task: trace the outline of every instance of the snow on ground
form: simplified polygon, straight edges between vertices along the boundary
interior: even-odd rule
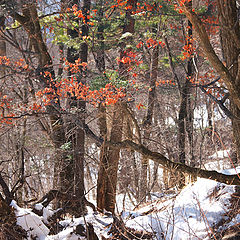
[[[195,184],[186,186],[179,195],[174,199],[168,200],[162,203],[155,204],[155,211],[147,216],[142,216],[142,214],[125,222],[128,227],[133,227],[137,229],[142,229],[151,230],[156,233],[156,239],[171,239],[175,240],[184,239],[208,239],[208,234],[211,234],[211,227],[222,219],[222,217],[230,205],[229,199],[235,190],[235,186],[230,186],[218,183],[214,181],[205,179],[199,179]],[[217,201],[214,196],[215,192],[218,196]],[[149,210],[145,208],[145,212]]]
[[[41,218],[42,217],[40,217],[34,213],[29,209],[20,208],[16,203],[15,201],[12,201],[11,206],[15,209],[15,213],[17,218],[17,224],[21,226],[22,228],[28,232],[28,239],[33,239],[33,237],[37,236],[39,240],[45,240],[46,236],[48,235],[50,231],[49,230],[43,222]]]
[[[219,159],[225,158],[229,158],[229,156],[230,150],[221,150],[217,151],[217,152],[210,156],[209,155],[209,159],[218,159],[221,158]]]
[[[230,158],[230,150],[220,150],[218,151],[217,151],[212,155],[208,157],[209,161],[210,162],[205,163],[204,166],[207,170],[215,170],[222,171],[222,170],[232,166]]]
[[[231,204],[230,200],[232,195],[235,191],[235,186],[226,185],[212,180],[198,178],[197,182],[191,185],[186,186],[177,196],[164,196],[133,211],[128,208],[122,208],[122,217],[127,227],[139,230],[143,230],[154,233],[153,239],[180,240],[210,239],[213,230],[212,229],[217,223],[226,217],[225,213],[229,211]],[[40,217],[32,212],[30,209],[26,209],[20,208],[13,200],[12,205],[15,209],[18,224],[28,231],[29,239],[31,239],[30,236],[35,236],[40,240],[63,240],[68,239],[72,240],[83,239],[87,239],[76,234],[76,229],[79,224],[85,225],[87,222],[92,224],[95,232],[100,239],[109,237],[108,232],[111,224],[113,220],[111,215],[105,215],[89,211],[89,214],[83,218],[69,218],[59,222],[63,227],[62,231],[55,235],[49,235],[49,230],[47,227],[47,221],[46,217],[52,214],[50,210],[43,209],[45,213],[44,217]],[[228,227],[240,222],[240,215],[236,215],[227,221]],[[236,170],[225,170],[224,174],[235,174]],[[124,195],[118,196],[118,204],[123,201]],[[128,202],[126,205],[130,207],[132,203]],[[239,173],[240,168],[237,169]],[[39,208],[42,206],[36,206]]]

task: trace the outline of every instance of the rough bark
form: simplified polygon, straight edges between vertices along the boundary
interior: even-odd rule
[[[237,10],[235,1],[228,1],[218,0],[219,21],[221,29],[221,37],[222,49],[226,64],[226,66],[231,70],[229,70],[232,76],[235,80],[235,83],[238,88],[240,88],[239,73],[239,67],[240,62],[239,62],[238,58],[240,51],[238,44],[235,42],[240,40],[240,34],[238,21]],[[231,110],[234,116],[238,118],[232,118],[233,137],[235,145],[235,149],[237,156],[238,160],[240,160],[240,108],[236,105],[232,96],[230,96],[231,104]],[[229,38],[229,35],[231,35],[234,37]],[[233,27],[237,24],[237,28]]]
[[[77,197],[83,200],[75,203],[75,211],[79,217],[86,212],[84,197],[84,166],[85,144],[85,134],[82,129],[77,127],[75,123],[69,118],[68,123],[69,132],[71,132],[70,136],[68,136],[68,139],[71,143],[71,157],[65,163],[63,167],[61,179],[62,179],[61,190],[72,195]],[[69,62],[74,64],[79,58],[81,62],[87,63],[88,59],[88,45],[83,41],[80,46],[80,51],[78,51],[73,47],[69,47],[67,50],[67,59]],[[69,107],[70,109],[74,107],[78,108],[78,117],[83,124],[85,122],[85,118],[86,104],[84,100],[78,99],[74,96],[69,99]],[[82,12],[85,20],[81,22],[81,37],[87,37],[89,29],[88,28],[88,22],[87,17],[90,10],[91,0],[83,0]],[[86,84],[86,79],[87,73],[85,68],[80,67],[80,73],[75,75],[80,83]],[[73,39],[80,37],[78,29],[67,29],[67,34]],[[75,0],[68,3],[66,6],[70,8],[75,5],[79,5],[79,0]],[[72,77],[71,70],[68,75]],[[77,19],[73,21],[77,21],[80,23]]]
[[[105,194],[108,178],[107,174],[108,162],[108,147],[106,147],[104,143],[101,146],[99,162],[100,160],[99,167],[97,185],[97,208],[101,211],[105,210],[106,200],[106,192]],[[100,105],[99,110],[99,115],[98,124],[100,131],[100,135],[104,140],[105,141],[107,137],[107,124],[106,113],[106,109],[104,106]]]
[[[103,145],[101,156],[101,160],[99,173],[98,178],[97,203],[100,211],[106,210],[114,213],[115,207],[116,198],[117,178],[118,166],[120,155],[120,149],[113,148],[110,145],[107,150]],[[112,120],[112,126],[110,136],[110,141],[117,142],[121,141],[122,137],[123,127],[123,103],[119,103],[114,105],[113,115]],[[134,25],[135,21],[131,14],[136,7],[136,0],[129,0],[127,4],[132,7],[126,11],[126,22],[123,28],[123,34],[127,32],[134,33]],[[127,78],[127,66],[120,61],[119,68],[119,76],[123,78]],[[126,56],[125,42],[121,42],[120,47],[120,59]],[[103,68],[103,65],[99,67]],[[105,176],[101,174],[106,174]],[[98,36],[101,37],[101,35]]]
[[[105,209],[111,210],[108,206],[107,200],[108,188],[107,190],[108,182],[112,180],[109,179],[108,172],[109,165],[108,161],[109,157],[109,148],[103,144],[100,150],[99,166],[97,184],[97,207],[101,212]],[[98,12],[99,24],[97,31],[97,36],[98,44],[94,50],[95,54],[94,55],[97,68],[102,77],[105,77],[104,73],[105,69],[105,47],[103,31],[104,31],[104,26],[102,22],[103,18],[103,1],[101,0],[98,3],[100,8]],[[100,104],[99,109],[99,113],[98,124],[100,132],[100,136],[105,140],[108,138],[107,133],[109,127],[107,123],[107,114],[106,116],[107,111],[106,107]]]
[[[114,213],[116,200],[117,177],[118,167],[120,156],[120,149],[112,148],[111,145],[108,149],[108,158],[107,173],[107,177],[108,179],[106,184],[105,199],[105,209],[110,212]],[[123,114],[121,104],[122,103],[114,105],[114,109],[113,116],[111,133],[110,137],[110,141],[115,142],[121,141],[122,137],[123,125]]]

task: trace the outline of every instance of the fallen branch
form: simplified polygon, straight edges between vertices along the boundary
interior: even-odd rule
[[[191,167],[187,165],[169,160],[169,159],[162,154],[157,152],[152,151],[147,148],[143,145],[142,144],[138,144],[130,140],[125,140],[121,142],[116,142],[116,143],[108,141],[105,141],[101,138],[94,134],[92,130],[89,128],[87,124],[81,124],[80,126],[84,128],[86,134],[94,140],[97,141],[99,145],[103,144],[104,143],[105,145],[114,147],[122,149],[130,149],[135,151],[156,162],[164,167],[168,169],[175,169],[176,171],[190,175],[194,177],[199,177],[207,179],[211,179],[219,182],[231,185],[240,185],[240,178],[238,174],[232,175],[228,175],[220,173],[216,171],[212,171],[206,170],[199,168]]]

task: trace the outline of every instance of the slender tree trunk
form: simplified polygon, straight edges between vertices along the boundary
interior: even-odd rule
[[[188,21],[187,29],[187,44],[189,51],[189,55],[190,53],[189,59],[187,63],[187,74],[186,79],[184,85],[180,88],[181,102],[179,111],[178,124],[178,135],[179,157],[179,162],[183,164],[186,164],[186,134],[187,134],[189,142],[190,154],[191,161],[190,162],[191,165],[194,165],[193,141],[193,112],[191,100],[191,80],[193,76],[193,58],[191,46],[192,46],[192,39],[193,41],[192,34],[193,34],[192,29],[192,25],[190,21]],[[181,175],[180,177],[179,175],[179,181],[180,187],[185,185],[185,177]],[[192,1],[191,1],[187,4],[192,8]]]
[[[4,16],[0,16],[0,56],[6,56],[6,43],[4,38],[3,35],[5,27],[5,18]],[[4,66],[0,66],[0,76],[2,79],[5,75],[5,68]]]
[[[179,162],[185,164],[186,162],[186,130],[188,130],[189,138],[190,142],[192,142],[192,132],[193,134],[192,125],[192,117],[188,111],[192,112],[191,107],[191,101],[190,97],[191,93],[191,80],[193,73],[193,63],[192,54],[190,53],[191,55],[189,61],[188,59],[187,68],[187,74],[186,79],[184,85],[180,89],[181,101],[178,120],[178,134],[179,156]],[[191,43],[192,35],[192,25],[189,20],[188,23],[188,36],[187,45],[193,44]]]
[[[147,146],[148,141],[151,136],[151,127],[153,118],[154,104],[156,92],[156,85],[158,69],[159,53],[159,48],[157,45],[153,50],[151,63],[150,76],[150,84],[148,98],[148,103],[147,112],[143,125],[144,125],[143,144]],[[147,176],[148,162],[148,158],[145,157],[147,156],[142,156],[141,174],[140,181],[140,191],[139,189],[140,195],[140,200],[142,201],[146,201],[146,197],[148,192]]]

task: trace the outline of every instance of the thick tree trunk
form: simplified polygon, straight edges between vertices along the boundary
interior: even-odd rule
[[[226,66],[230,69],[230,73],[235,80],[234,82],[238,89],[240,89],[240,80],[239,82],[240,74],[239,47],[236,42],[240,40],[240,35],[238,14],[238,10],[236,6],[236,1],[232,0],[225,1],[223,0],[218,0],[219,19],[221,30],[221,38],[223,54],[226,62]],[[240,161],[240,109],[235,103],[233,96],[230,96],[231,104],[231,112],[237,117],[232,119],[233,141],[235,145],[235,149],[238,161]],[[231,33],[235,35],[233,37],[229,37]],[[234,29],[233,31],[229,29]]]
[[[115,208],[117,179],[118,166],[120,149],[117,149],[110,146],[106,147],[103,142],[101,151],[100,160],[100,168],[98,173],[97,196],[97,206],[100,211],[106,210],[114,213]],[[113,115],[110,137],[110,141],[115,142],[121,141],[122,137],[123,121],[123,114],[121,110],[121,104],[117,104],[113,106],[113,110],[112,117]],[[99,119],[100,132],[103,137],[104,135],[106,140],[107,134],[106,112],[105,108],[101,106],[101,115]]]
[[[85,202],[85,198],[84,193],[85,193],[84,184],[84,166],[85,144],[85,134],[83,129],[77,127],[76,124],[71,122],[71,118],[68,121],[71,134],[68,138],[71,143],[71,157],[66,161],[62,171],[61,191],[77,197],[80,200],[74,205],[75,211],[75,215],[80,216],[86,212]],[[73,47],[69,47],[67,53],[67,59],[69,62],[74,64],[79,58],[81,62],[87,63],[88,57],[88,46],[84,41],[80,47],[80,53]],[[78,108],[78,118],[84,125],[85,119],[86,104],[84,100],[78,99],[74,95],[69,101],[69,105],[70,109],[74,107]],[[87,17],[89,14],[91,2],[90,0],[84,0],[82,10],[83,16],[85,17],[85,21],[82,21],[82,28],[81,26],[82,37],[87,37],[89,29],[88,28],[88,22]],[[86,84],[87,73],[85,68],[81,67],[80,74],[76,75],[79,83]],[[72,39],[80,37],[77,29],[68,29],[67,32]],[[68,7],[70,8],[75,5],[79,5],[79,0],[76,0],[69,2]],[[72,73],[69,71],[69,77],[72,77]]]
[[[116,200],[117,177],[118,167],[120,156],[120,149],[109,147],[108,150],[108,159],[107,174],[108,180],[106,184],[105,198],[106,200],[105,205],[105,209],[110,212],[114,213]],[[110,141],[115,142],[121,141],[122,137],[123,125],[123,115],[121,103],[114,105],[111,135],[110,136]]]
[[[103,143],[100,150],[99,167],[97,183],[97,207],[101,212],[105,209],[109,209],[106,197],[107,195],[107,184],[109,180],[108,175],[108,148]],[[102,22],[103,18],[103,0],[99,0],[98,3],[99,10],[98,12],[99,24],[97,33],[97,37],[98,43],[94,50],[95,54],[94,55],[97,69],[103,78],[105,77],[104,73],[105,69],[105,52],[104,50],[105,48],[103,30],[104,32],[104,26]],[[100,104],[99,109],[99,113],[98,124],[100,132],[100,136],[105,140],[108,138],[107,133],[108,128],[106,111],[107,111],[106,107]]]
[[[120,150],[112,147],[105,148],[103,145],[101,152],[100,163],[100,167],[98,175],[97,203],[98,209],[101,211],[106,210],[114,213],[116,200],[117,178],[118,166],[120,155]],[[122,137],[123,125],[123,120],[122,103],[114,104],[112,123],[110,137],[110,141],[115,142],[121,141]],[[132,11],[136,8],[136,0],[129,0],[127,5],[132,7],[126,11],[126,22],[123,29],[123,34],[127,32],[133,33],[135,20],[131,16]],[[103,58],[104,54],[104,50],[101,51],[99,50],[96,63],[99,70],[100,71],[105,68]],[[119,73],[120,77],[127,78],[127,66],[120,62],[119,67]],[[125,43],[121,43],[120,58],[121,60],[126,54]],[[98,30],[98,38],[103,45],[103,40],[102,31],[103,31],[100,27]],[[99,129],[107,127],[105,126],[107,125],[102,122]],[[106,129],[101,133],[103,134]],[[101,121],[106,121],[106,117],[105,120]]]
[[[106,207],[106,194],[105,194],[108,178],[107,174],[108,164],[108,147],[106,147],[104,143],[101,147],[100,154],[99,162],[100,160],[99,167],[97,185],[97,208],[101,211],[102,211],[107,208]],[[98,124],[100,131],[100,135],[105,141],[107,137],[107,124],[106,113],[106,109],[104,106],[100,105],[99,110],[99,115]]]

